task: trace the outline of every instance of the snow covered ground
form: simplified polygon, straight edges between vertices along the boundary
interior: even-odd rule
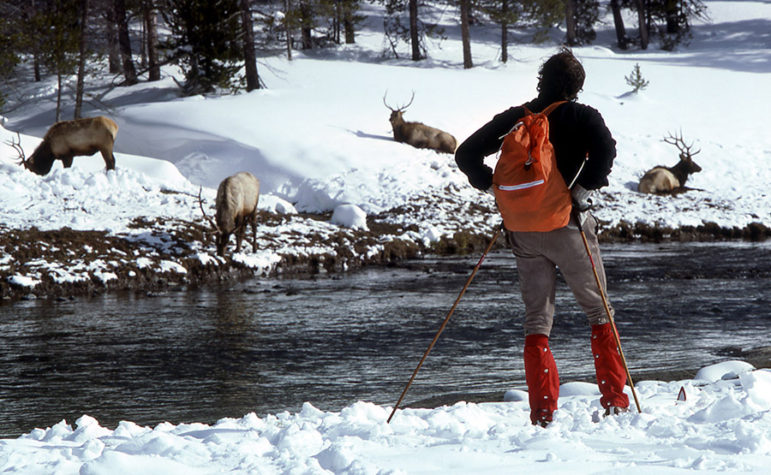
[[[510,63],[501,65],[494,31],[472,30],[475,69],[463,70],[458,35],[429,43],[430,60],[417,63],[380,57],[384,42],[376,20],[372,29],[357,36],[357,44],[294,58],[261,58],[260,73],[269,88],[238,96],[178,98],[170,75],[160,82],[108,90],[103,84],[91,87],[87,115],[105,114],[118,121],[117,170],[105,173],[101,157],[77,157],[71,170],[57,164],[47,177],[39,177],[17,167],[11,147],[0,147],[0,230],[97,230],[147,245],[151,256],[116,254],[81,263],[77,249],[66,265],[42,258],[35,262],[18,262],[12,253],[0,256],[0,265],[14,285],[33,287],[44,279],[110,281],[126,263],[184,275],[191,258],[207,265],[220,263],[211,244],[169,242],[157,229],[203,222],[196,197],[200,185],[208,207],[212,205],[218,181],[240,170],[252,171],[262,182],[261,208],[279,216],[261,227],[257,253],[248,247],[234,259],[260,271],[271,272],[283,256],[336,253],[332,236],[366,233],[364,217],[401,226],[396,235],[370,235],[364,254],[381,252],[384,241],[398,239],[427,245],[460,229],[488,229],[498,223],[491,198],[470,188],[451,157],[393,142],[383,96],[392,104],[406,103],[414,90],[416,98],[404,117],[448,130],[461,141],[499,111],[533,97],[538,65],[557,49],[555,44],[514,46]],[[388,408],[361,402],[332,413],[306,406],[301,413],[223,420],[212,426],[193,424],[140,427],[128,421],[111,430],[86,415],[72,428],[66,422],[0,443],[0,468],[21,473],[208,473],[229,470],[248,473],[389,473],[612,472],[661,473],[771,470],[771,376],[767,370],[748,371],[738,363],[709,369],[694,381],[638,383],[643,411],[593,423],[598,398],[593,387],[575,383],[564,384],[556,423],[546,431],[529,425],[524,395],[512,392],[508,403],[459,405],[431,410],[403,410],[387,425]],[[711,20],[695,25],[693,43],[671,54],[656,50],[621,52],[599,45],[575,49],[588,74],[580,100],[600,109],[617,141],[619,154],[596,214],[608,227],[623,221],[674,227],[710,223],[739,229],[755,221],[771,227],[771,201],[769,197],[771,146],[766,117],[771,98],[771,4],[763,1],[707,1]],[[672,197],[637,194],[635,184],[645,170],[657,164],[675,165],[678,151],[661,140],[666,134],[679,132],[702,151],[694,158],[704,171],[693,175],[688,185],[699,190]],[[18,130],[28,155],[53,121],[52,83],[19,90],[0,130],[0,141],[12,140]],[[637,63],[650,86],[632,95],[625,79]],[[601,31],[597,45],[611,44],[612,30]],[[320,213],[331,218],[298,217],[296,211]],[[681,385],[687,392],[687,401],[675,401]]]
[[[36,429],[15,440],[0,440],[0,470],[29,474],[68,473],[115,475],[145,473],[181,474],[236,473],[270,474],[285,473],[398,474],[599,473],[652,474],[739,472],[768,473],[771,468],[771,370],[755,370],[743,362],[726,362],[701,369],[694,380],[668,382],[641,381],[636,386],[643,410],[601,419],[596,385],[575,382],[563,384],[555,422],[546,429],[530,425],[526,393],[514,390],[506,394],[507,403],[462,403],[435,409],[407,409],[398,411],[390,424],[385,423],[391,409],[362,401],[335,412],[323,412],[306,403],[300,412],[257,417],[254,413],[208,425],[200,423],[143,427],[126,420],[113,429],[102,427],[94,418],[84,415],[72,426],[63,421],[47,429]]]

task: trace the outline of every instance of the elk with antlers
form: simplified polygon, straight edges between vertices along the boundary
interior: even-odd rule
[[[57,122],[49,128],[40,144],[28,159],[21,145],[15,142],[10,145],[18,152],[21,165],[39,175],[45,175],[49,173],[56,159],[61,160],[65,168],[71,167],[74,156],[91,155],[99,151],[104,159],[107,169],[112,171],[115,167],[115,158],[113,154],[113,147],[119,126],[112,120],[106,117],[96,117]]]
[[[213,226],[216,237],[217,255],[223,256],[231,234],[236,233],[236,252],[240,252],[241,242],[244,236],[247,224],[251,224],[253,235],[252,243],[253,253],[257,248],[256,240],[257,208],[260,183],[256,177],[248,172],[240,172],[223,180],[219,185],[216,197],[216,222],[209,217],[204,210],[201,197],[201,193],[199,189],[199,205],[204,217]]]
[[[394,139],[396,142],[405,143],[417,148],[426,148],[445,153],[454,153],[457,145],[455,137],[448,133],[441,130],[424,124],[419,122],[406,122],[403,118],[404,111],[411,105],[414,98],[414,91],[410,100],[406,105],[396,108],[390,107],[386,101],[387,91],[383,98],[383,101],[386,107],[391,110],[390,120],[393,130]]]
[[[692,152],[693,143],[689,145],[686,145],[681,133],[677,135],[670,134],[664,138],[665,142],[676,146],[680,152],[679,156],[680,160],[674,167],[657,166],[646,172],[638,184],[638,191],[644,193],[655,193],[662,194],[671,193],[684,190],[686,182],[690,174],[698,172],[702,170],[700,166],[693,161],[693,156],[699,153],[700,150]]]

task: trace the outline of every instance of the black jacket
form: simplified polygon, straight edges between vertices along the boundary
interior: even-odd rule
[[[613,160],[616,155],[615,142],[600,113],[591,107],[574,102],[568,102],[556,108],[548,117],[550,130],[549,137],[554,147],[558,167],[567,185],[571,183],[588,153],[587,161],[576,182],[589,191],[608,185],[607,177],[611,170]],[[497,115],[488,123],[474,133],[461,144],[456,151],[455,158],[460,170],[466,174],[472,186],[481,190],[488,190],[492,185],[493,170],[484,164],[484,157],[499,152],[502,142],[502,137],[526,114],[522,106],[509,109]],[[538,98],[524,105],[532,112],[540,112],[552,102]]]

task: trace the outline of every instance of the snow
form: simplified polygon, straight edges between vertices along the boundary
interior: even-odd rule
[[[460,403],[435,409],[399,409],[390,424],[386,423],[391,408],[360,401],[336,412],[320,411],[307,402],[298,413],[282,413],[260,417],[252,413],[239,418],[225,418],[212,425],[197,423],[143,427],[124,420],[114,430],[100,426],[97,420],[84,415],[71,426],[65,420],[47,429],[36,429],[17,439],[0,441],[0,468],[28,474],[44,473],[121,474],[146,473],[184,474],[195,473],[441,473],[612,473],[767,472],[771,466],[771,370],[756,370],[739,361],[722,363],[706,370],[723,373],[716,381],[640,381],[636,386],[643,411],[602,418],[595,384],[568,382],[561,386],[560,406],[554,422],[546,430],[530,425],[526,396],[499,403]],[[676,400],[681,387],[688,394],[685,401]]]
[[[335,208],[330,221],[334,224],[336,224],[350,228],[367,230],[366,219],[367,215],[362,209],[355,205],[347,204],[336,206]]]
[[[731,371],[746,372],[753,367],[747,363],[741,364],[734,362],[729,362],[729,363],[713,365],[702,369],[695,375],[695,380],[703,380],[711,382],[715,382],[725,377],[729,379],[736,378],[738,374]]]
[[[429,41],[430,59],[420,63],[380,58],[383,42],[379,24],[357,36],[357,44],[312,56],[296,52],[293,62],[277,57],[262,58],[260,73],[270,88],[236,96],[178,98],[169,71],[163,81],[112,90],[101,99],[119,125],[116,170],[105,173],[101,157],[77,157],[69,170],[58,164],[43,178],[17,167],[11,147],[0,147],[0,208],[5,228],[100,230],[161,247],[171,245],[131,223],[137,218],[201,222],[197,191],[211,210],[219,181],[239,171],[251,171],[261,180],[260,209],[288,216],[299,212],[332,213],[328,222],[301,220],[263,228],[257,253],[248,244],[233,259],[266,274],[288,253],[336,252],[322,243],[310,245],[292,237],[314,231],[326,236],[340,230],[367,229],[367,218],[409,203],[414,213],[393,218],[417,228],[401,237],[427,245],[465,226],[496,225],[498,216],[464,217],[453,207],[431,206],[442,199],[493,207],[492,198],[471,188],[450,157],[393,142],[382,95],[394,104],[416,98],[404,117],[447,130],[462,140],[501,110],[533,97],[537,67],[556,50],[555,44],[514,46],[509,64],[499,63],[496,42],[476,40],[472,48],[476,68],[463,71],[457,34],[442,42]],[[0,470],[21,473],[358,473],[598,473],[771,472],[771,372],[734,360],[702,369],[692,381],[639,381],[636,386],[643,410],[601,419],[596,386],[564,380],[555,421],[547,430],[529,425],[526,392],[509,390],[501,403],[464,403],[433,409],[399,409],[390,425],[385,422],[391,409],[363,401],[328,413],[306,404],[298,414],[240,415],[209,425],[198,423],[142,427],[127,420],[110,429],[85,414],[75,422],[34,429],[17,439],[0,440]],[[600,45],[612,43],[612,30],[604,29],[595,45],[574,49],[588,73],[580,100],[600,110],[618,142],[619,155],[595,213],[606,225],[640,222],[674,227],[707,223],[743,227],[755,221],[770,226],[771,136],[766,131],[766,108],[771,102],[771,43],[767,34],[771,4],[761,1],[707,1],[711,21],[696,23],[693,43],[670,54],[657,50],[621,52]],[[674,197],[642,195],[635,191],[636,182],[650,166],[675,164],[678,151],[661,140],[667,133],[680,133],[702,151],[695,159],[703,169],[687,183],[696,190]],[[0,140],[9,141],[19,129],[22,144],[29,155],[54,119],[49,87],[31,89],[20,105],[1,120]],[[42,271],[54,273],[62,282],[95,277],[107,282],[117,276],[100,261],[64,269],[42,261],[9,279],[16,286],[35,287]],[[181,262],[142,257],[135,259],[136,268],[184,274]],[[638,62],[649,87],[631,95],[624,79]],[[207,266],[221,262],[211,247],[194,243],[195,258]],[[476,28],[474,38],[495,34]],[[681,387],[688,394],[685,401],[676,400]],[[0,256],[0,267],[12,264]]]

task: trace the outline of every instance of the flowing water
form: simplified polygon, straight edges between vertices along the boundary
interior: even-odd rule
[[[24,301],[0,306],[0,437],[23,435],[36,427],[48,427],[65,418],[70,424],[85,413],[109,427],[124,419],[151,426],[164,421],[214,423],[218,418],[299,410],[305,400],[323,410],[338,410],[360,399],[392,407],[468,277],[479,256],[422,259],[387,268],[373,268],[347,274],[301,279],[253,280],[220,288],[170,291],[150,296],[125,293],[61,301]],[[771,345],[771,244],[718,244],[604,245],[603,255],[609,279],[609,289],[631,374],[671,369],[692,370],[727,359],[738,350]],[[514,260],[508,251],[489,255],[407,394],[406,404],[448,394],[499,399],[507,389],[524,388],[522,314]],[[591,380],[593,369],[589,350],[588,325],[562,281],[557,290],[557,312],[551,342],[562,380]]]

